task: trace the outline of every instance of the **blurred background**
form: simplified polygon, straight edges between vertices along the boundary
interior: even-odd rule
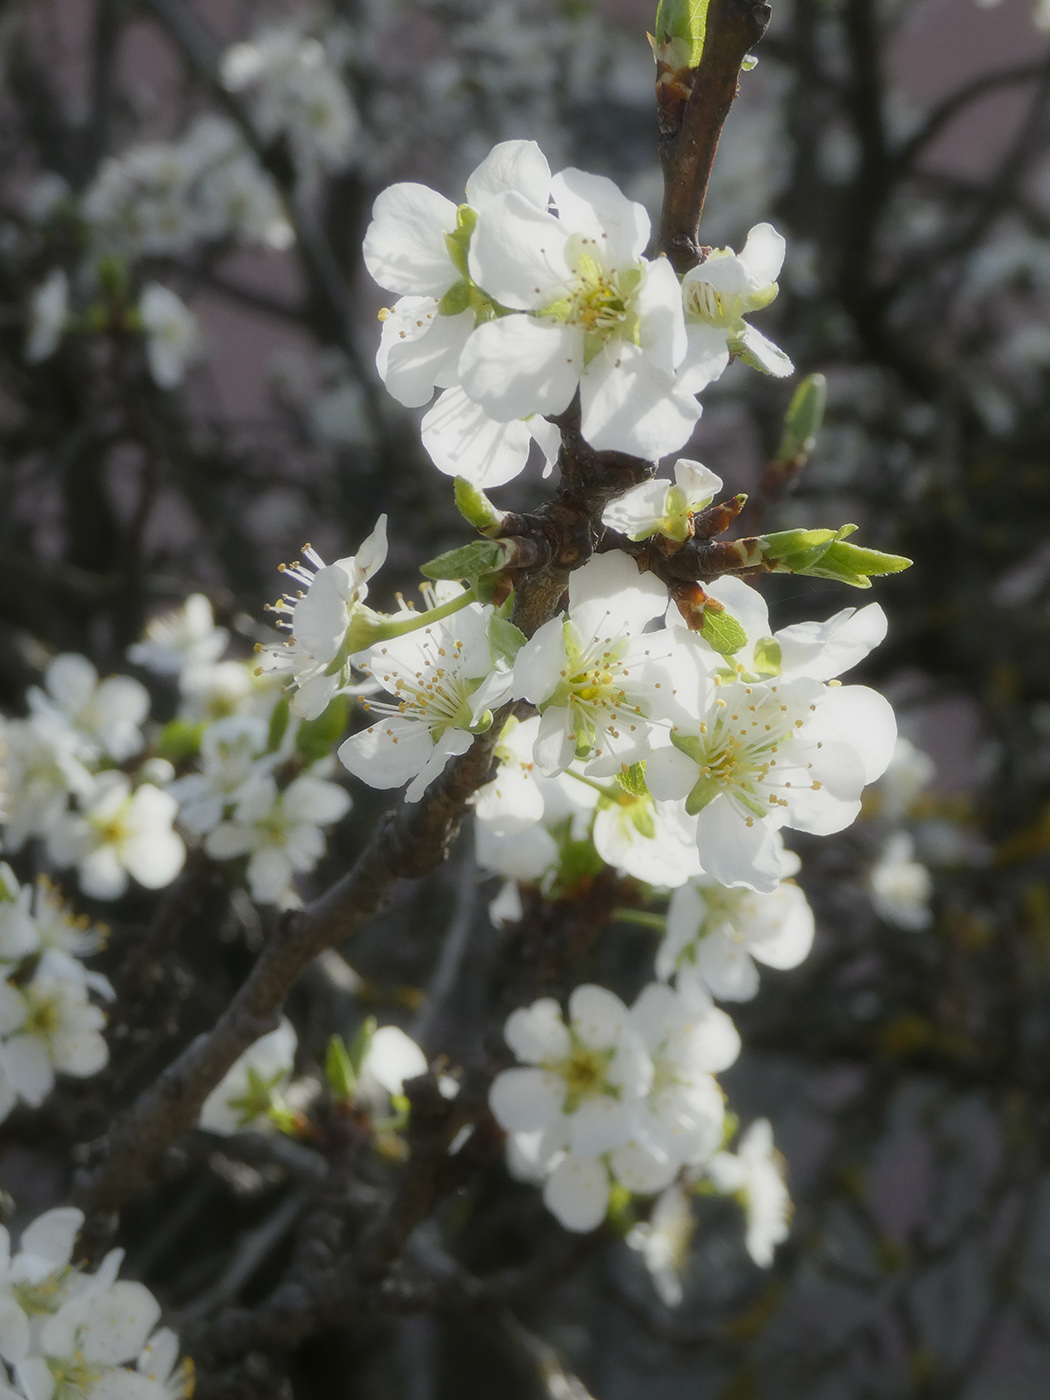
[[[789,241],[779,299],[758,321],[803,371],[828,376],[828,421],[794,494],[741,518],[742,531],[857,522],[867,544],[914,558],[914,568],[877,586],[891,632],[861,676],[893,699],[906,741],[855,827],[833,839],[794,841],[819,929],[814,955],[798,970],[766,975],[758,999],[734,1010],[746,1050],[725,1081],[741,1119],[771,1118],[796,1207],[791,1238],[765,1273],[742,1254],[738,1213],[714,1200],[700,1213],[678,1309],[661,1306],[637,1256],[603,1235],[517,1310],[601,1400],[867,1400],[1044,1400],[1050,1362],[1050,686],[1050,13],[1026,0],[774,0],[773,22],[726,127],[701,229],[704,243],[741,247],[752,224],[770,219]],[[466,175],[500,138],[536,138],[551,161],[608,174],[656,214],[660,198],[648,6],[636,0],[337,0],[329,6],[198,0],[5,0],[0,13],[0,709],[16,716],[49,654],[78,649],[112,672],[149,617],[200,589],[249,652],[282,562],[309,540],[326,559],[348,554],[387,510],[393,547],[378,602],[415,587],[418,562],[464,539],[449,487],[419,448],[418,417],[386,396],[372,368],[384,296],[364,273],[359,248],[374,195],[392,180],[419,179],[457,200]],[[266,930],[244,909],[234,931],[184,947],[140,993],[104,1101],[82,1084],[60,1091],[41,1114],[4,1124],[0,1184],[29,1212],[64,1198],[72,1144],[101,1130],[103,1103],[124,1102],[221,1006]],[[486,1311],[440,1310],[407,1319],[373,1317],[307,1343],[291,1370],[295,1395],[423,1400],[584,1395],[546,1380],[533,1344]],[[407,1027],[450,918],[466,927],[457,995],[415,1033],[430,1053],[469,1056],[492,938],[465,834],[449,867],[401,901],[349,950],[357,996]],[[221,1278],[223,1248],[269,1215],[281,1182],[232,1158],[191,1152],[128,1218],[129,1265],[178,1316]],[[775,447],[791,387],[734,365],[710,391],[689,453],[723,476],[728,494],[754,488]],[[480,1271],[513,1261],[536,1233],[558,1231],[532,1191],[492,1175],[463,1226],[462,1253]],[[858,602],[838,585],[778,576],[762,585],[778,627]],[[363,793],[316,881],[339,872],[384,803]],[[629,985],[653,947],[637,930],[603,946],[598,961]],[[501,508],[529,508],[546,493],[537,467],[495,494]],[[307,1021],[340,993],[329,985],[300,988],[292,1009]],[[106,913],[118,930],[142,925],[141,893]],[[244,1299],[264,1294],[281,1267],[277,1245]],[[173,1007],[168,1030],[143,1043],[136,1033]]]

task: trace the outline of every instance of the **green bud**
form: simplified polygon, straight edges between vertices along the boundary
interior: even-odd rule
[[[811,453],[824,416],[827,394],[826,378],[821,374],[811,374],[801,381],[793,396],[785,416],[782,438],[776,456],[777,461],[788,462]]]
[[[456,477],[454,487],[456,505],[462,515],[470,524],[483,533],[498,527],[502,523],[506,513],[498,509],[481,490],[462,477]]]
[[[846,537],[856,531],[856,525],[846,525],[837,530],[797,530],[774,533],[760,538],[759,544],[767,564],[777,571],[832,579],[854,587],[870,588],[870,577],[903,571],[913,562],[902,556],[892,555],[846,543]]]
[[[334,1034],[330,1039],[326,1058],[325,1071],[327,1082],[334,1097],[340,1100],[348,1100],[352,1098],[356,1089],[357,1076],[354,1070],[348,1050],[342,1038]]]
[[[703,50],[709,0],[659,0],[654,28],[657,47],[671,46],[672,53],[671,66],[675,68],[696,68],[699,64]]]

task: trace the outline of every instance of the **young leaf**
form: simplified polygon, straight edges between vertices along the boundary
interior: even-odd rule
[[[338,1099],[343,1100],[352,1099],[356,1088],[357,1075],[353,1067],[350,1055],[342,1038],[334,1034],[329,1042],[325,1066],[326,1078],[333,1095]]]
[[[525,645],[527,639],[524,633],[514,624],[497,613],[492,616],[488,630],[488,639],[493,661],[499,669],[510,669],[521,647]]]
[[[794,394],[785,416],[782,438],[775,459],[780,462],[790,462],[811,452],[822,423],[826,404],[827,386],[825,377],[820,374],[811,374],[801,381]]]
[[[483,575],[497,572],[503,565],[509,553],[506,542],[479,540],[445,553],[421,566],[421,571],[425,577],[435,580],[467,581],[473,587]]]
[[[645,761],[640,761],[616,774],[617,780],[626,793],[636,797],[649,797],[650,795],[645,779]]]
[[[731,655],[746,645],[748,639],[745,629],[729,612],[723,609],[717,611],[709,606],[704,609],[703,621],[700,633],[713,649],[724,655]]]
[[[505,517],[505,513],[494,506],[485,493],[463,478],[457,477],[454,484],[455,502],[460,512],[469,523],[481,532],[497,527]]]

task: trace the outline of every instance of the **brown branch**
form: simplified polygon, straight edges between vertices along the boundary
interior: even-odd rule
[[[692,91],[681,112],[680,122],[674,116],[662,123],[660,155],[664,173],[665,192],[657,249],[666,254],[680,274],[700,261],[697,233],[720,135],[737,92],[742,61],[763,36],[772,12],[764,0],[713,0],[708,11],[704,47],[699,65],[693,72]]]

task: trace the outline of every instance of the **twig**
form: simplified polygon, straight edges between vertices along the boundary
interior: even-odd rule
[[[268,1218],[255,1228],[244,1233],[227,1268],[213,1286],[201,1294],[180,1315],[180,1325],[197,1318],[204,1317],[219,1305],[237,1296],[241,1289],[253,1276],[265,1259],[295,1224],[308,1200],[307,1194],[300,1191],[289,1195]]]
[[[737,92],[742,61],[763,36],[772,12],[764,0],[712,0],[707,16],[704,47],[678,127],[662,131],[659,154],[664,172],[665,192],[657,250],[665,253],[680,273],[699,261],[697,234],[720,134]]]
[[[477,882],[477,873],[473,850],[469,848],[463,851],[456,883],[454,911],[422,1005],[411,1027],[412,1038],[429,1051],[429,1041],[446,1000],[454,988],[469,943],[474,913]]]

